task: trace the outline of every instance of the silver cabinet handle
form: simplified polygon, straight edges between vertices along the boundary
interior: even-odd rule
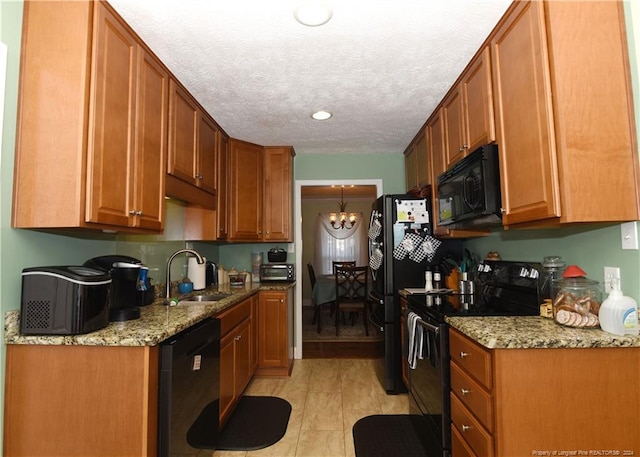
[[[235,340],[238,341],[241,339],[241,335],[237,335],[236,337],[235,335]]]
[[[470,390],[462,388],[461,390],[461,394],[464,396],[470,393]]]
[[[129,210],[129,214],[131,215],[135,215],[136,213],[136,211],[132,209],[133,210]]]
[[[136,215],[138,216],[142,216],[143,214],[143,212],[141,211],[136,211]]]
[[[468,353],[461,351],[460,354],[460,358],[466,358],[468,355]]]
[[[471,427],[466,425],[462,425],[462,427],[461,427],[463,432],[464,432],[468,431]]]

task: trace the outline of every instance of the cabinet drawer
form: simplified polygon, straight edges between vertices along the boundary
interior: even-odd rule
[[[455,457],[477,457],[477,456],[465,441],[453,424],[451,428],[452,436],[452,456]]]
[[[451,391],[476,417],[491,433],[493,430],[493,413],[492,396],[483,389],[480,384],[473,379],[454,363],[451,363]]]
[[[473,377],[484,385],[488,389],[492,389],[492,358],[490,352],[458,332],[452,329],[450,332],[450,346],[451,360],[461,367]]]
[[[221,330],[221,336],[225,335],[242,321],[250,317],[251,313],[251,299],[247,299],[237,304],[233,305],[216,316],[220,320]]]
[[[472,415],[464,406],[453,393],[451,396],[451,415],[453,427],[459,432],[461,437],[463,437],[465,442],[469,445],[476,455],[486,457],[494,457],[493,438],[484,428]]]

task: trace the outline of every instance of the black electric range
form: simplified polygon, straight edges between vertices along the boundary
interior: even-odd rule
[[[409,303],[423,314],[438,322],[443,322],[446,316],[516,316],[539,315],[541,299],[539,289],[539,280],[542,270],[541,264],[532,262],[495,261],[486,260],[477,265],[474,275],[474,294],[460,294],[456,292],[444,293],[414,294],[409,296]]]
[[[415,348],[415,344],[421,344],[423,357],[416,357],[408,372],[411,412],[424,418],[421,429],[417,433],[428,438],[435,448],[429,455],[451,457],[451,431],[449,326],[444,319],[448,316],[516,316],[539,315],[539,280],[542,269],[539,263],[497,261],[482,261],[474,273],[474,294],[449,293],[435,294],[413,294],[408,297],[408,305],[405,311],[408,340],[405,346]],[[424,337],[417,339],[413,336],[415,343],[411,345],[411,335],[415,335],[418,328]]]

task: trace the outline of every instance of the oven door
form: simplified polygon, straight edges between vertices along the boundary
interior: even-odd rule
[[[451,450],[450,387],[450,378],[448,340],[448,324],[434,322],[422,314],[418,313],[421,317],[416,322],[423,332],[423,359],[418,357],[415,369],[409,369],[410,391],[411,398],[413,405],[425,418],[431,433],[441,446],[444,456],[449,455]]]

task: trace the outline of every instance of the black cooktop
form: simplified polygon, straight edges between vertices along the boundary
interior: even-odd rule
[[[516,316],[539,315],[540,296],[539,291],[539,280],[542,268],[539,263],[529,262],[492,261],[486,260],[478,265],[474,273],[475,293],[471,294],[448,293],[440,294],[413,294],[409,296],[409,303],[413,310],[421,314],[425,314],[438,321],[443,321],[445,316]]]

